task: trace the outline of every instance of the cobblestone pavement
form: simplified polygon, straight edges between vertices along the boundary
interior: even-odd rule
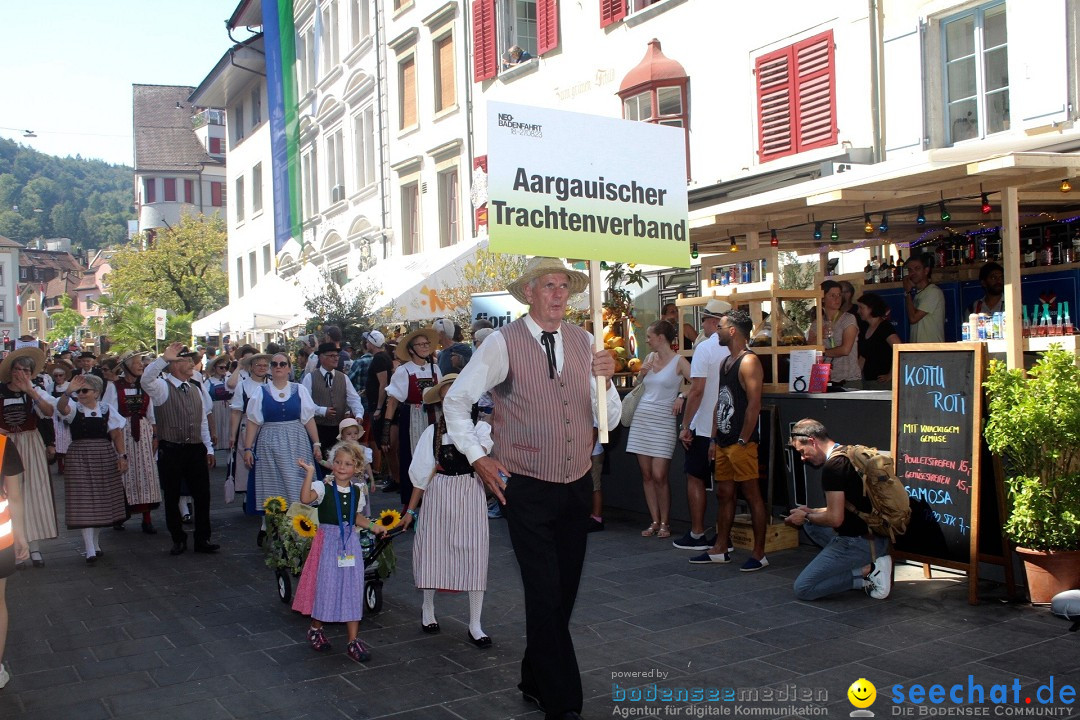
[[[103,557],[94,567],[84,563],[77,531],[66,531],[45,546],[46,567],[19,572],[7,583],[11,623],[6,659],[13,680],[0,694],[0,718],[5,720],[131,718],[414,718],[430,720],[542,717],[516,690],[524,633],[522,592],[504,521],[491,519],[490,575],[482,623],[495,645],[480,651],[466,642],[467,596],[441,594],[435,603],[442,634],[431,636],[420,633],[420,593],[411,585],[411,535],[396,539],[397,572],[385,582],[383,611],[363,618],[360,636],[371,646],[372,661],[359,666],[344,654],[343,626],[330,626],[331,652],[316,654],[305,642],[306,619],[278,600],[275,580],[255,542],[258,520],[223,502],[215,490],[214,540],[222,545],[221,554],[169,556],[162,510],[154,511],[160,534],[144,536],[135,517],[124,532],[102,530]],[[1000,601],[1001,588],[984,583],[984,602],[974,608],[966,604],[966,582],[951,574],[923,580],[920,568],[899,567],[891,599],[877,602],[855,592],[834,600],[808,603],[794,601],[790,585],[814,551],[809,547],[773,554],[768,569],[744,575],[737,566],[694,566],[666,540],[640,537],[641,516],[611,513],[605,531],[591,535],[585,573],[572,627],[585,690],[584,717],[734,717],[756,708],[756,717],[847,717],[852,708],[845,693],[854,680],[865,677],[878,687],[877,717],[920,712],[920,707],[892,708],[892,685],[973,683],[1019,683],[1019,707],[1046,683],[1080,685],[1080,635],[1045,610]],[[653,702],[618,701],[619,692],[636,687],[664,691],[750,688],[758,701]],[[388,506],[397,495],[376,494],[377,506]],[[62,512],[62,480],[56,479],[57,499]],[[986,708],[991,717],[1006,708]]]

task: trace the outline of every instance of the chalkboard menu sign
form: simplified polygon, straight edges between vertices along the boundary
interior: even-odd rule
[[[986,503],[980,501],[982,466],[983,378],[986,361],[985,343],[966,343],[894,345],[894,397],[892,421],[892,448],[897,474],[909,493],[913,513],[907,532],[896,542],[895,554],[927,563],[968,570],[970,600],[974,603],[978,561],[997,561],[980,555],[979,529],[980,513]],[[987,535],[1002,536],[997,512],[991,514],[997,527],[987,527]],[[988,484],[989,499],[1001,498],[993,482]],[[990,544],[999,551],[1000,544]]]

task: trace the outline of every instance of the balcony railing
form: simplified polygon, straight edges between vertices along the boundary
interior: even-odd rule
[[[207,124],[225,126],[225,111],[218,109],[206,109],[192,116],[192,128],[197,129]]]

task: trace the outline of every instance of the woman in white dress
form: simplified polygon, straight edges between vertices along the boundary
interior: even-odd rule
[[[670,537],[670,489],[668,481],[668,472],[677,436],[677,417],[682,409],[683,399],[679,391],[682,382],[690,382],[690,363],[671,348],[676,336],[675,326],[661,319],[649,326],[646,333],[647,343],[651,351],[638,374],[637,383],[644,383],[645,388],[635,411],[628,435],[626,452],[636,453],[643,479],[644,492],[652,522],[641,534],[645,536]]]
[[[413,451],[426,427],[434,421],[434,409],[425,406],[422,399],[424,391],[438,383],[441,377],[434,355],[438,344],[438,334],[433,328],[422,328],[406,335],[399,344],[394,354],[403,363],[393,372],[386,390],[387,400],[385,417],[398,427],[399,439],[399,487],[402,506],[406,506],[411,498],[412,488],[409,472]],[[389,452],[389,425],[384,425],[383,452]]]
[[[243,441],[246,430],[246,411],[249,399],[261,391],[261,386],[267,382],[271,356],[264,353],[244,356],[239,362],[237,369],[227,381],[226,385],[234,394],[230,403],[231,424],[227,443],[230,450],[230,458],[226,473],[226,483],[233,481],[235,492],[246,493],[253,480],[251,473],[246,469],[242,455]],[[261,504],[255,505],[245,498],[244,510],[246,514],[262,514]]]

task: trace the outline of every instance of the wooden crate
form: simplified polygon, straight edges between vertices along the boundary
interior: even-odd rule
[[[766,535],[765,550],[767,554],[798,547],[799,542],[798,530],[781,522],[771,522],[766,527]],[[754,538],[749,515],[742,514],[736,516],[732,529],[732,539],[734,547],[744,550],[753,550]]]

